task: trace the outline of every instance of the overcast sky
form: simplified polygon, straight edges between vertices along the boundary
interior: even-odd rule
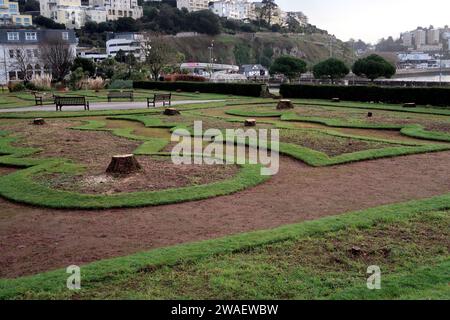
[[[352,38],[361,39],[367,42],[375,42],[383,37],[393,36],[397,38],[401,32],[414,29],[418,26],[428,27],[430,25],[437,27],[442,27],[450,24],[450,0],[327,0],[275,0],[284,11],[303,11],[309,18],[311,23],[330,32],[340,39],[345,40]]]

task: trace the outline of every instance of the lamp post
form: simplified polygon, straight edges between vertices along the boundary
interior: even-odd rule
[[[212,76],[213,65],[214,57],[214,40],[212,40],[211,43],[210,47],[207,49],[209,49],[210,57],[210,79]]]

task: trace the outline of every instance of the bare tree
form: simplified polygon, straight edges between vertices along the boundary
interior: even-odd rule
[[[178,57],[177,53],[170,45],[166,43],[162,37],[159,36],[143,42],[141,48],[141,52],[143,56],[144,63],[148,65],[151,73],[154,79],[157,80],[160,74],[164,67],[176,63]]]
[[[34,52],[30,49],[27,49],[23,46],[17,46],[9,48],[10,54],[12,58],[11,67],[15,69],[19,73],[19,77],[26,82],[31,80],[33,75],[33,68],[32,66],[35,62],[33,56]]]
[[[51,71],[53,78],[57,81],[62,81],[69,72],[74,60],[75,55],[74,51],[67,41],[55,39],[51,39],[44,42],[40,45],[40,53],[42,61],[48,66]]]

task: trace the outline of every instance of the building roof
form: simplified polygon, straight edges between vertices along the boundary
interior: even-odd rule
[[[28,44],[39,43],[47,40],[58,39],[62,39],[60,35],[64,32],[68,33],[68,44],[77,44],[78,40],[74,31],[74,30],[49,29],[4,29],[0,29],[0,44]],[[8,32],[19,32],[19,40],[8,40]],[[37,35],[36,40],[26,40],[25,35],[28,32],[35,32]]]

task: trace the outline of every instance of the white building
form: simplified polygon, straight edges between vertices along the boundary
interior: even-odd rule
[[[425,30],[421,29],[418,29],[413,32],[415,44],[416,48],[419,49],[423,46],[426,45],[426,36],[427,34]]]
[[[247,0],[218,0],[220,1],[210,2],[209,5],[209,9],[217,15],[221,17],[225,17],[230,19],[241,20],[255,20],[256,18],[255,4]]]
[[[427,45],[435,45],[439,44],[440,40],[440,30],[438,29],[431,29],[427,30]]]
[[[134,19],[140,19],[143,15],[143,10],[142,6],[139,6],[137,0],[89,0],[89,5],[92,7],[101,7],[106,9],[107,13],[107,20],[116,20],[120,18],[126,17],[130,17]]]
[[[410,32],[406,32],[401,34],[401,38],[404,46],[408,48],[412,48],[413,46],[413,34]]]
[[[140,34],[132,33],[117,33],[108,35],[109,39],[106,43],[106,53],[108,56],[115,57],[118,52],[121,51],[127,54],[133,54],[137,58],[141,58],[142,44],[144,40],[144,36]]]
[[[209,8],[209,4],[212,0],[177,0],[177,8],[181,10],[182,8],[186,8],[189,12],[195,11],[208,10]]]
[[[19,81],[25,79],[25,77],[30,78],[36,74],[49,73],[48,67],[42,61],[39,50],[42,43],[47,40],[61,39],[66,41],[70,45],[72,53],[75,55],[78,41],[73,30],[52,30],[48,29],[44,30],[5,29],[0,29],[0,84],[4,85],[11,81]]]
[[[80,28],[85,25],[86,22],[91,21],[98,23],[105,22],[109,20],[116,20],[123,17],[130,17],[134,19],[142,18],[143,14],[143,8],[137,4],[137,0],[89,0],[89,5],[82,5],[80,0],[40,0],[40,11],[42,16],[52,19],[56,22],[64,24],[69,28]]]

